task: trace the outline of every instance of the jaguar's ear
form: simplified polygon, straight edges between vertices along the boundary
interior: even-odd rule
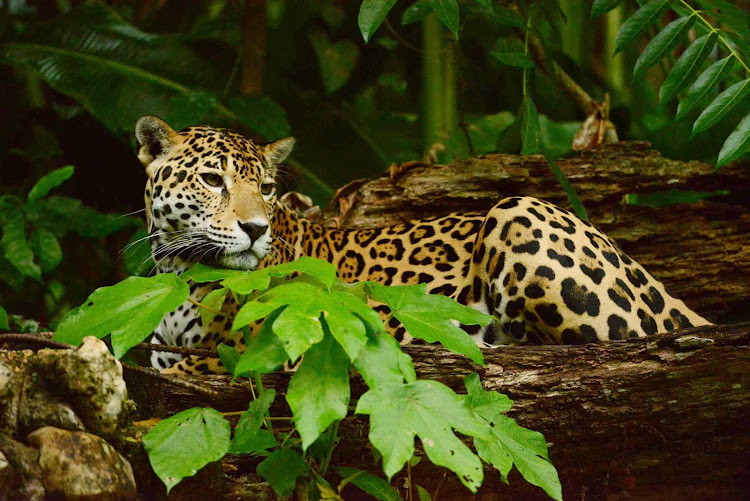
[[[271,142],[264,146],[263,150],[269,165],[272,169],[279,163],[284,161],[292,151],[296,141],[293,137],[287,137]]]
[[[135,132],[140,148],[137,156],[144,166],[148,166],[153,160],[170,149],[177,142],[177,133],[164,121],[157,117],[148,115],[139,119],[136,125]]]

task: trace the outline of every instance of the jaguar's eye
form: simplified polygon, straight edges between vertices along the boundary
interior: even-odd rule
[[[222,176],[214,173],[202,173],[201,176],[202,180],[208,185],[212,187],[223,187],[224,183]]]
[[[262,183],[260,189],[262,195],[270,195],[273,191],[275,186],[274,183]]]

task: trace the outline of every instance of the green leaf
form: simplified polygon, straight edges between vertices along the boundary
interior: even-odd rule
[[[62,250],[58,241],[54,234],[42,229],[33,232],[29,237],[29,243],[34,253],[38,259],[40,267],[42,272],[47,273],[55,269],[62,260]]]
[[[697,0],[700,5],[706,10],[711,11],[715,9],[720,12],[710,12],[709,14],[725,24],[746,40],[750,39],[750,17],[746,11],[734,4],[725,0]]]
[[[227,288],[222,287],[214,290],[205,295],[201,302],[207,308],[200,308],[199,311],[202,322],[204,326],[209,325],[217,315],[214,311],[220,311],[226,299],[227,294],[229,292]]]
[[[291,130],[285,110],[277,103],[267,96],[244,96],[230,99],[229,103],[229,107],[240,122],[254,132],[261,135],[268,140],[273,140],[288,136]]]
[[[424,488],[418,485],[415,485],[417,490],[418,498],[419,501],[432,501],[432,498],[428,491]]]
[[[259,397],[251,402],[247,411],[242,414],[236,427],[229,452],[236,454],[249,454],[261,451],[276,446],[277,442],[274,436],[267,430],[261,429],[265,415],[268,411],[276,395],[275,389],[264,390]]]
[[[286,397],[293,414],[296,427],[302,440],[302,449],[306,450],[330,424],[344,418],[347,414],[350,394],[348,368],[349,362],[346,353],[329,334],[307,351],[299,367],[290,381]]]
[[[31,202],[40,199],[47,195],[51,190],[59,186],[71,177],[74,172],[74,166],[67,166],[56,170],[48,174],[37,181],[30,191],[27,198]]]
[[[422,339],[430,343],[438,342],[451,351],[465,355],[478,364],[484,364],[482,354],[475,342],[465,331],[453,324],[452,319],[467,325],[487,325],[493,318],[472,308],[460,304],[448,297],[440,295],[426,294],[426,285],[402,286],[385,286],[373,283],[369,285],[372,299],[387,304],[395,317],[402,322],[407,331],[414,337]]]
[[[34,261],[34,257],[33,252],[26,238],[25,227],[25,220],[22,212],[16,210],[4,215],[5,222],[3,226],[3,235],[0,241],[0,249],[4,249],[4,256],[22,275],[31,277],[37,280],[41,280],[41,269]]]
[[[472,437],[487,437],[487,426],[479,421],[469,408],[465,398],[455,394],[451,389],[435,381],[422,380],[403,385],[396,384],[384,385],[367,391],[359,400],[355,413],[370,415],[369,440],[383,456],[383,469],[390,480],[414,454],[414,437],[419,436],[427,456],[434,464],[445,467],[455,472],[463,483],[474,493],[483,481],[482,461],[452,432],[452,428]]]
[[[61,322],[53,338],[54,340],[77,346],[85,336],[95,336],[100,339],[111,333],[113,350],[116,357],[120,358],[128,349],[142,341],[157,327],[165,314],[173,311],[189,297],[189,286],[173,274],[159,274],[151,278],[131,277],[113,286],[99,288],[90,295],[84,304],[68,313]]]
[[[556,163],[552,157],[545,152],[545,158],[552,171],[554,176],[565,192],[567,197],[570,202],[575,214],[581,219],[588,222],[588,217],[587,212],[577,193],[565,175]]]
[[[269,290],[252,302],[246,304],[239,312],[233,326],[234,331],[248,324],[283,306],[287,306],[273,323],[273,331],[278,336],[290,358],[295,360],[312,345],[318,342],[323,338],[321,314],[329,326],[333,335],[342,345],[351,359],[355,359],[366,342],[367,338],[364,322],[368,323],[376,330],[382,330],[382,322],[378,314],[359,299],[343,291],[322,289],[316,285],[300,281],[290,281]]]
[[[519,39],[513,36],[502,37],[497,40],[491,54],[502,63],[511,66],[530,69],[535,67],[534,62],[529,55],[524,52],[524,45]]]
[[[0,307],[0,330],[8,330],[9,328],[9,321],[7,313],[5,309],[1,306]]]
[[[518,116],[520,124],[520,130],[522,146],[521,155],[525,155],[541,153],[542,149],[541,136],[541,131],[538,113],[536,107],[530,97],[526,96],[522,101]]]
[[[29,65],[54,89],[75,99],[113,131],[132,130],[133,125],[140,116],[147,114],[168,116],[173,97],[192,94],[196,89],[222,90],[226,74],[214,65],[212,60],[200,57],[173,36],[146,33],[126,22],[110,7],[103,2],[86,2],[69,12],[45,22],[32,23],[25,30],[24,36],[0,47],[0,62]],[[217,102],[215,109],[217,114],[233,119],[231,113]],[[194,124],[200,117],[190,121]]]
[[[717,123],[733,108],[743,101],[750,91],[750,78],[733,84],[715,98],[713,102],[703,111],[694,124],[691,137],[711,127]]]
[[[35,227],[49,231],[59,237],[70,231],[74,232],[85,238],[100,238],[126,228],[143,225],[138,219],[117,214],[100,213],[91,208],[84,206],[80,200],[61,196],[49,196],[29,203],[27,207],[27,218]]]
[[[593,19],[614,9],[624,1],[622,0],[595,0],[592,6],[591,13],[591,18]]]
[[[216,95],[203,91],[196,91],[186,94],[182,94],[172,97],[169,102],[168,113],[162,118],[175,130],[180,130],[186,127],[205,122],[210,121],[217,105],[219,105],[219,101]]]
[[[631,193],[627,194],[623,197],[626,204],[631,205],[658,207],[663,207],[678,204],[684,204],[695,203],[708,198],[716,196],[724,196],[730,193],[725,190],[719,190],[712,192],[673,190],[668,190],[659,192],[645,193]]]
[[[653,66],[663,59],[685,36],[695,21],[695,16],[682,17],[671,22],[648,43],[639,57],[635,64],[633,74],[633,79],[639,78],[645,71]]]
[[[741,157],[750,152],[750,114],[742,120],[738,126],[727,139],[722,147],[718,157],[717,168]]]
[[[331,43],[326,34],[321,30],[317,30],[311,33],[309,37],[318,60],[321,78],[322,78],[326,94],[330,94],[342,87],[350,78],[353,70],[357,62],[359,51],[358,47],[350,40],[342,40],[335,43]]]
[[[365,471],[347,467],[335,467],[336,471],[344,478],[349,478],[350,482],[371,496],[380,501],[403,501],[397,490],[384,480]]]
[[[291,262],[277,265],[271,268],[274,275],[283,276],[288,276],[296,272],[303,273],[316,278],[322,282],[329,289],[335,282],[337,271],[336,266],[326,260],[314,258],[306,256],[302,256],[298,260]]]
[[[540,433],[520,427],[514,420],[504,415],[510,408],[512,402],[504,395],[494,392],[485,392],[477,374],[470,374],[465,380],[468,396],[467,400],[474,413],[487,424],[490,431],[490,437],[475,437],[474,444],[479,456],[500,470],[503,481],[507,483],[507,475],[513,463],[527,481],[542,488],[551,498],[562,501],[561,485],[556,470],[549,461],[546,441]]]
[[[634,40],[647,28],[656,22],[667,10],[672,0],[655,0],[646,3],[641,7],[628,19],[623,23],[618,32],[615,41],[615,55],[621,51]]]
[[[370,389],[385,384],[401,384],[404,380],[400,365],[400,357],[402,353],[396,340],[391,335],[374,333],[369,336],[367,342],[354,362],[355,367],[362,377]]]
[[[718,89],[719,85],[730,73],[734,66],[735,58],[730,55],[710,65],[691,85],[687,90],[685,96],[679,104],[676,116],[677,120],[684,118],[690,111],[698,105],[706,102],[713,92]]]
[[[427,15],[433,12],[431,0],[418,0],[406,9],[405,9],[402,15],[401,22],[402,25],[406,25],[423,20]]]
[[[460,17],[458,4],[456,0],[429,0],[433,10],[440,21],[452,32],[455,39],[459,38],[458,34]]]
[[[280,340],[273,332],[272,327],[273,323],[279,315],[280,311],[274,311],[261,326],[258,332],[252,336],[248,341],[246,338],[246,347],[244,352],[240,356],[233,370],[235,377],[243,376],[251,372],[257,372],[262,374],[272,372],[280,368],[289,359]]]
[[[382,23],[385,19],[388,13],[396,3],[397,0],[363,0],[358,15],[358,25],[363,37],[364,41],[368,42],[372,35]]]
[[[296,484],[297,478],[309,469],[308,468],[302,457],[289,448],[282,448],[276,450],[258,465],[256,471],[260,475],[267,481],[279,496],[285,496],[291,494]]]
[[[125,269],[128,274],[133,275],[146,276],[155,265],[152,258],[148,232],[144,227],[135,232],[128,241],[127,245],[122,252],[122,257]]]
[[[685,50],[675,64],[672,70],[660,89],[660,100],[663,105],[674,97],[683,89],[693,82],[700,69],[702,63],[714,47],[717,37],[717,32],[713,31],[696,40]]]
[[[240,353],[233,347],[231,347],[221,342],[217,347],[217,351],[222,364],[230,373],[234,374],[236,366],[240,358]]]
[[[143,437],[143,446],[148,455],[153,470],[166,486],[168,492],[184,478],[192,476],[208,463],[219,460],[229,451],[231,428],[229,422],[216,410],[209,408],[199,408],[195,407],[181,412],[160,422]]]

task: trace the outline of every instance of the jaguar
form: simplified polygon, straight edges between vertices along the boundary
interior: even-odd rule
[[[505,198],[486,213],[456,213],[410,221],[383,228],[355,229],[329,228],[307,219],[279,199],[275,179],[279,166],[291,152],[296,140],[287,137],[261,146],[231,130],[208,127],[190,127],[177,132],[156,116],[145,116],[137,122],[138,157],[146,169],[145,208],[156,271],[181,273],[197,262],[238,269],[251,270],[311,256],[334,263],[342,280],[349,282],[369,280],[388,285],[426,284],[430,293],[443,294],[494,317],[489,326],[462,326],[478,344],[489,347],[511,344],[577,344],[642,337],[681,328],[708,324],[707,320],[695,313],[599,230],[568,211],[540,199],[523,196]],[[154,343],[214,349],[221,341],[242,351],[245,343],[241,333],[231,333],[231,322],[237,306],[230,294],[213,320],[203,323],[196,304],[217,285],[191,283],[189,300],[164,317],[151,338]],[[198,374],[224,372],[218,359],[154,352],[151,365],[166,372]],[[386,328],[403,344],[411,339],[397,319],[391,317]],[[375,306],[385,318],[387,306]]]

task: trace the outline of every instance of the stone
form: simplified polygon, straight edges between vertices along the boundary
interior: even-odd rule
[[[40,475],[48,497],[53,497],[68,500],[104,501],[134,499],[136,495],[136,486],[131,465],[111,446],[103,438],[84,432],[73,432],[47,426],[30,433],[26,441],[31,446],[38,450]]]
[[[13,439],[5,433],[0,433],[0,454],[7,465],[0,463],[0,499],[15,501],[43,501],[45,497],[45,491],[41,481],[38,463],[39,453],[35,450]]]

